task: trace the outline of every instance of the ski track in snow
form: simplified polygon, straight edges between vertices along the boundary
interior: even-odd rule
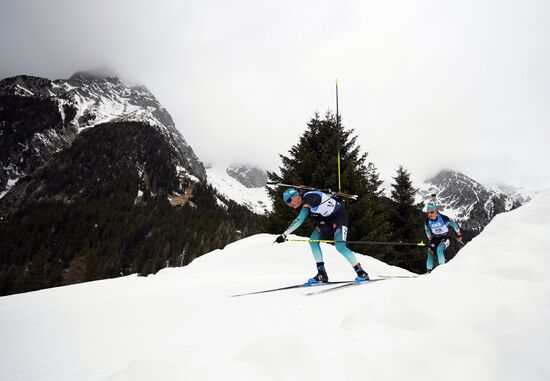
[[[343,380],[356,379],[379,380],[457,380],[540,381],[550,379],[550,365],[547,359],[550,348],[550,281],[548,275],[547,235],[550,230],[550,190],[537,195],[530,203],[513,211],[499,215],[449,263],[436,269],[429,275],[411,279],[393,279],[310,297],[304,295],[312,289],[299,289],[233,298],[228,295],[301,283],[316,272],[307,244],[289,242],[272,246],[275,236],[264,234],[247,238],[200,257],[184,268],[167,268],[150,277],[128,276],[0,298],[0,380],[7,380],[234,380]],[[351,280],[355,273],[332,246],[322,245],[330,280]],[[405,270],[389,266],[368,256],[358,257],[373,279],[377,275],[411,275]]]

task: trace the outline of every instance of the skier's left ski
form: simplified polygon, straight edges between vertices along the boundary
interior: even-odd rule
[[[308,296],[312,296],[334,291],[349,287],[362,285],[378,281],[386,280],[388,278],[382,278],[378,279],[373,279],[361,282],[351,281],[338,286],[327,289],[325,289],[318,291],[313,291],[306,294]]]
[[[416,278],[420,276],[418,275],[378,275],[379,277],[384,278]]]
[[[297,288],[312,287],[325,286],[339,284],[345,284],[350,282],[348,281],[333,281],[335,282],[319,283],[307,283],[289,286],[278,288],[258,291],[240,294],[231,295],[231,297],[236,297],[250,295],[279,291],[293,289]]]

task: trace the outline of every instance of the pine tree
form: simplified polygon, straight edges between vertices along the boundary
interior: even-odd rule
[[[32,291],[41,289],[48,286],[46,276],[46,268],[47,264],[46,255],[44,252],[39,252],[34,255],[32,260],[29,264],[22,279],[22,289]]]
[[[415,214],[417,207],[414,202],[417,191],[413,186],[410,177],[410,175],[405,168],[401,165],[398,169],[395,177],[393,178],[395,182],[391,184],[392,188],[391,193],[391,198],[395,203],[394,213],[392,213],[392,222],[397,236],[404,240],[412,240],[417,234],[417,230],[415,218]]]
[[[369,163],[367,167],[367,189],[368,193],[378,197],[382,196],[383,190],[380,188],[383,182],[379,177],[377,169],[373,163]]]
[[[342,190],[359,196],[357,201],[341,200],[348,212],[350,219],[349,239],[387,240],[390,236],[390,226],[379,198],[381,192],[380,187],[381,183],[375,166],[371,163],[366,164],[367,154],[360,152],[360,147],[356,145],[357,137],[353,135],[353,130],[346,130],[331,113],[327,112],[322,120],[318,113],[310,120],[304,133],[297,144],[290,149],[288,156],[280,155],[282,162],[280,169],[280,176],[275,173],[268,173],[269,180],[278,182],[311,186],[316,188],[338,190],[338,180],[337,162],[338,154],[338,140],[340,144],[341,172],[341,186]],[[282,189],[270,189],[269,193],[273,201],[273,211],[268,217],[268,230],[274,234],[282,233],[296,216],[296,211],[285,205],[281,197]],[[313,226],[308,221],[295,233],[309,236]],[[377,255],[388,249],[384,248],[377,251]],[[352,248],[360,252],[363,248]]]
[[[391,184],[392,188],[391,193],[391,198],[394,204],[391,210],[390,217],[393,229],[393,240],[407,242],[421,242],[423,235],[422,219],[423,217],[418,204],[415,204],[415,197],[417,190],[413,187],[409,172],[401,165],[398,169],[395,177],[393,178],[395,182]],[[396,264],[414,271],[421,272],[423,269],[423,252],[416,247],[404,246],[394,248],[397,253],[395,260]]]

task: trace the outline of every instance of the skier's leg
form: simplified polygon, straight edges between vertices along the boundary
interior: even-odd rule
[[[336,242],[335,246],[339,253],[340,252],[353,267],[357,275],[355,279],[356,282],[361,282],[369,280],[369,276],[358,261],[356,257],[354,252],[348,248],[344,242]],[[334,237],[335,241],[345,241],[347,237],[347,226],[336,226]]]
[[[437,248],[438,263],[440,264],[444,264],[446,261],[444,253],[445,253],[445,249],[449,246],[449,240],[447,239],[441,241]]]
[[[428,272],[432,271],[433,267],[433,261],[434,257],[432,252],[429,248],[427,252],[428,253],[427,258],[427,265],[426,263],[427,270]]]
[[[323,255],[320,246],[319,242],[309,242],[311,250],[315,260],[317,263],[322,262],[323,262]],[[310,236],[310,240],[320,240],[322,235],[320,229],[316,228],[312,233]]]
[[[323,255],[320,246],[319,242],[310,242],[310,246],[314,257],[316,262],[317,270],[317,274],[315,277],[308,279],[308,283],[317,283],[328,282],[328,276],[324,264],[323,259]],[[321,240],[322,234],[319,228],[318,228],[313,231],[310,237],[311,240]]]
[[[349,249],[344,242],[336,242],[335,247],[339,253],[343,255],[346,259],[352,266],[357,266],[358,262],[354,253],[354,252]],[[335,231],[334,238],[335,241],[345,241],[347,237],[347,226],[337,226]]]

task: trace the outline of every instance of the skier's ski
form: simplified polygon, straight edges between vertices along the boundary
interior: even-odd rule
[[[275,182],[267,182],[267,185],[271,185],[281,187],[291,187],[302,190],[319,191],[332,195],[334,197],[340,197],[347,198],[355,200],[357,200],[358,196],[359,195],[355,195],[347,193],[341,192],[333,191],[329,189],[321,189],[308,186],[300,185],[287,184]]]
[[[416,278],[420,275],[402,275],[404,276],[396,275],[378,275],[379,277],[384,278]]]
[[[349,281],[334,281],[336,282],[318,283],[307,283],[289,286],[272,289],[258,291],[240,294],[231,295],[231,297],[236,297],[250,295],[279,291],[293,289],[298,288],[313,287],[324,286],[349,283]]]
[[[359,282],[351,281],[341,285],[327,289],[325,289],[318,291],[313,291],[306,294],[308,296],[312,296],[334,291],[354,286],[358,286],[378,281],[386,280],[388,278],[381,278],[379,279],[372,279],[367,281]]]

